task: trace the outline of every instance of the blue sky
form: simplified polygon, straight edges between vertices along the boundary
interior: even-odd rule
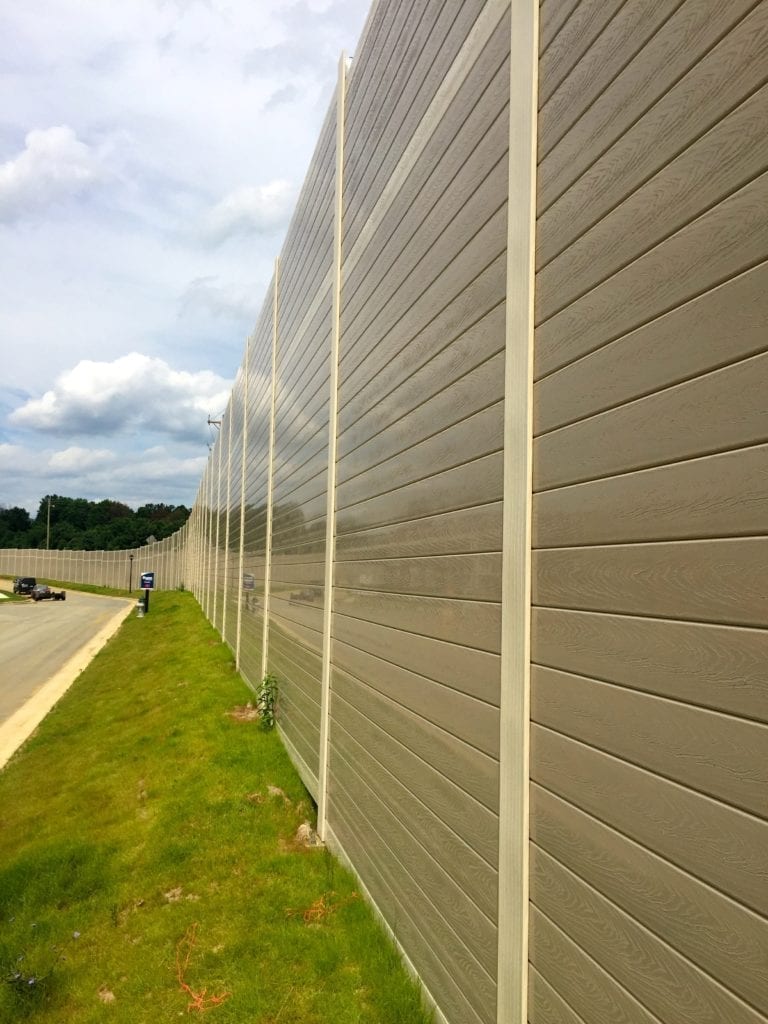
[[[99,0],[43,0],[35,4],[3,4],[0,13],[0,396],[0,505],[36,508],[44,493],[121,500],[135,506],[152,500],[191,504],[207,455],[207,416],[220,414],[264,294],[334,86],[339,52],[353,53],[368,11],[369,0]]]

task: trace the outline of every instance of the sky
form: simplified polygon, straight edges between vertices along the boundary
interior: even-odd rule
[[[136,507],[149,502],[192,504],[213,438],[207,419],[223,412],[334,89],[340,52],[353,55],[368,12],[369,0],[42,0],[32,4],[0,2],[0,349],[0,507],[23,506],[34,514],[44,494],[117,500]]]

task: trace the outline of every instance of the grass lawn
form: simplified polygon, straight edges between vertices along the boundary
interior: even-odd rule
[[[234,670],[232,657],[188,593],[154,593],[148,617],[130,617],[0,775],[0,1020],[64,1024],[113,1021],[117,1024],[162,1024],[201,1010],[208,1020],[222,1024],[351,1024],[355,1022],[418,1024],[427,1021],[413,985],[348,875],[324,850],[305,849],[293,841],[299,824],[313,818],[313,807],[276,734],[263,731],[257,722],[235,720],[226,713],[252,696]]]

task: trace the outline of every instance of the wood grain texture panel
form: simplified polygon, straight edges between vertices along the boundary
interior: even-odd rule
[[[491,1011],[480,1017],[466,998],[456,972],[449,969],[424,935],[424,907],[404,895],[398,883],[363,839],[356,824],[357,816],[355,809],[340,801],[338,806],[330,805],[333,833],[361,879],[372,899],[416,968],[423,983],[449,1020],[451,1016],[464,1024],[495,1024]]]
[[[764,127],[768,114],[768,87],[763,87],[723,120],[609,212],[539,271],[536,284],[541,294],[539,313],[542,319],[552,315],[652,248],[765,171],[768,161],[764,138]],[[645,153],[655,148],[645,146]],[[592,208],[593,215],[601,211]]]
[[[280,584],[320,587],[324,587],[324,565],[323,561],[307,562],[288,562],[278,561],[279,555],[272,564],[272,581],[279,586]]]
[[[439,939],[444,955],[447,949],[458,952],[465,964],[467,991],[477,984],[486,990],[479,1010],[490,995],[489,979],[496,980],[496,928],[492,921],[482,913],[457,883],[414,838],[403,824],[397,811],[392,811],[346,758],[342,750],[336,749],[333,758],[333,782],[337,792],[342,791],[348,805],[364,808],[365,819],[374,827],[378,840],[379,858],[391,862],[395,877],[402,877],[401,888],[416,886],[432,906],[434,919],[443,918]],[[480,966],[485,976],[477,971]]]
[[[768,537],[735,540],[701,541],[651,545],[637,544],[606,547],[567,548],[536,552],[534,563],[533,601],[536,605],[689,620],[698,620],[747,626],[766,626],[768,618],[765,598],[768,575]]]
[[[560,312],[549,318],[537,328],[537,355],[536,378],[545,375],[617,338],[733,276],[764,260],[768,245],[768,173],[752,182]]]
[[[437,682],[345,644],[335,641],[333,649],[334,665],[420,717],[496,759],[499,754],[499,713],[497,708]]]
[[[355,707],[388,736],[390,742],[394,740],[411,751],[491,811],[496,813],[498,802],[498,762],[371,689],[340,670],[333,665],[333,688],[336,695]],[[392,770],[391,760],[383,760],[383,764]]]
[[[379,560],[346,561],[337,565],[335,571],[335,585],[340,588],[379,591],[383,592],[490,601],[501,601],[501,554],[495,553],[413,558],[390,558]]]
[[[400,667],[431,679],[497,707],[499,700],[499,659],[498,655],[368,622],[342,614],[334,608],[332,652],[336,641],[347,644]]]
[[[320,686],[320,657],[289,637],[279,637],[273,630],[270,636],[270,661],[279,667],[284,678],[284,688],[288,693],[301,694],[302,700],[296,697],[296,701],[310,720],[314,722],[319,722]]]
[[[469,79],[451,105],[465,104],[453,122],[442,121],[442,130],[434,134],[396,196],[386,218],[355,262],[346,261],[342,321],[345,332],[354,340],[393,298],[415,272],[426,280],[434,276],[438,258],[444,261],[456,254],[474,231],[506,198],[505,178],[507,171],[509,70],[503,59],[509,48],[509,24],[498,29],[501,69],[486,95],[479,94]],[[445,153],[433,152],[440,135],[448,134],[445,125],[450,125],[450,143]]]
[[[540,54],[546,49],[560,30],[567,19],[581,0],[542,0],[540,7]]]
[[[731,994],[592,889],[543,851],[533,845],[531,859],[531,885],[533,902],[625,987],[665,1024],[718,1024],[726,1019],[731,1024],[761,1024],[762,1016]]]
[[[393,422],[390,405],[399,406],[398,396],[391,402],[386,398],[376,406],[376,412],[370,418],[359,421],[342,435],[339,441],[338,483],[340,487],[348,480],[392,458],[400,456],[410,449],[489,407],[498,404],[503,398],[504,353],[500,352],[456,380],[433,378],[433,387],[443,388],[431,397],[424,395],[422,403]]]
[[[469,377],[474,380],[481,367],[486,366],[500,350],[504,329],[504,308],[498,306],[416,369],[410,369],[407,363],[408,346],[401,361],[400,355],[389,363],[390,370],[371,379],[345,408],[340,420],[344,425],[339,440],[341,457],[359,443],[418,409],[452,385],[467,390]]]
[[[449,355],[436,364],[436,372],[451,373],[450,367],[456,366],[455,374],[464,366],[471,368],[474,359],[473,350],[477,346],[478,360],[500,349],[503,339],[505,255],[480,268],[473,280],[449,300],[420,331],[399,340],[399,346],[387,344],[374,348],[343,385],[338,430],[343,432],[372,409],[380,399],[403,387],[402,401],[412,401],[407,382],[440,353],[454,353],[455,364]]]
[[[702,375],[762,352],[766,347],[766,295],[768,291],[768,263],[763,263],[539,381],[535,390],[535,434],[541,434]]]
[[[403,156],[412,137],[423,120],[438,89],[447,77],[467,37],[479,19],[486,4],[482,0],[465,0],[458,8],[451,6],[427,8],[434,23],[428,27],[428,36],[420,39],[418,29],[409,33],[409,56],[413,55],[413,74],[407,74],[407,60],[396,69],[393,92],[394,104],[382,92],[381,117],[375,117],[364,153],[369,152],[372,141],[382,156],[378,161],[362,160],[358,166],[352,163],[358,147],[352,144],[349,150],[349,162],[345,171],[345,201],[344,214],[345,234],[349,247],[353,246],[374,206]]]
[[[337,511],[337,529],[340,534],[362,530],[487,504],[500,500],[502,495],[502,453],[496,453],[409,485],[404,486],[379,497]]]
[[[532,780],[637,842],[764,916],[768,907],[768,866],[765,855],[768,826],[765,822],[537,725],[532,725]]]
[[[399,815],[413,836],[453,878],[491,922],[495,922],[498,908],[497,872],[438,815],[434,809],[421,801],[389,771],[372,756],[364,742],[359,742],[335,719],[332,728],[332,759],[335,751],[341,752],[360,776],[392,813]]]
[[[532,670],[532,721],[753,814],[768,818],[768,726],[743,720],[555,670],[534,666]]]
[[[436,815],[495,871],[498,854],[498,820],[495,814],[417,754],[384,731],[334,690],[331,704],[332,730],[338,725],[369,753],[382,768],[396,778],[402,786]],[[330,792],[331,805],[334,799],[333,786]]]
[[[500,608],[497,603],[426,597],[403,594],[389,594],[336,588],[334,592],[334,612],[367,621],[494,653],[498,653],[500,642]]]
[[[529,997],[528,1018],[529,1024],[584,1024],[584,1020],[575,1013],[536,969],[530,966],[528,978]]]
[[[307,602],[289,601],[279,594],[273,594],[270,603],[270,614],[274,616],[277,625],[289,632],[295,634],[308,648],[321,651],[322,609],[321,599],[314,607]]]
[[[530,942],[531,964],[587,1024],[659,1024],[658,1018],[652,1015],[625,989],[614,980],[595,960],[588,956],[553,922],[533,905],[531,911]]]
[[[463,292],[506,248],[506,203],[486,221],[476,225],[476,233],[467,240],[463,249],[430,281],[411,280],[407,290],[399,296],[363,334],[351,350],[346,343],[342,344],[340,363],[340,379],[343,396],[347,391],[347,380],[362,362],[366,363],[366,379],[377,371],[376,362],[373,352],[385,337],[394,330],[403,338],[403,344],[423,331]],[[488,308],[496,305],[504,298],[504,286],[502,278],[500,291],[492,297]],[[469,324],[480,318],[477,309],[471,306]]]
[[[768,445],[756,447],[545,492],[534,496],[534,548],[711,537],[747,536],[763,533],[768,519]]]
[[[545,435],[534,442],[534,490],[541,490],[757,444],[768,442],[768,416],[765,411],[768,391],[768,353],[749,359]]]
[[[539,211],[545,211],[604,153],[618,140],[629,133],[632,126],[646,113],[657,106],[666,114],[680,104],[680,92],[670,100],[666,98],[681,79],[685,91],[690,77],[696,80],[702,66],[712,74],[727,66],[736,77],[744,71],[738,54],[732,55],[733,37],[743,46],[749,46],[743,36],[728,32],[755,6],[754,0],[732,0],[714,5],[700,0],[687,0],[625,68],[609,89],[604,91],[539,165]],[[728,110],[727,105],[705,122],[693,120],[691,124],[699,125],[689,134],[681,131],[682,146],[717,121]],[[651,119],[647,122],[650,138],[662,127]],[[724,48],[713,57],[705,56],[721,40]],[[746,95],[750,89],[738,88],[734,104]],[[705,91],[707,82],[699,81],[698,87]],[[695,111],[689,111],[695,120]]]
[[[318,767],[317,743],[312,740],[313,729],[312,724],[301,712],[288,696],[285,695],[277,719],[280,730],[289,740],[308,769],[312,778],[316,779]]]
[[[766,942],[768,930],[766,921],[635,843],[537,786],[532,791],[531,839],[538,845],[648,929],[763,1013],[768,1012],[768,996],[765,985]]]
[[[501,506],[499,502],[478,508],[473,508],[366,531],[339,535],[336,542],[336,562],[372,558],[430,556],[501,551]]]
[[[428,0],[418,0],[412,3],[395,0],[387,6],[386,18],[381,25],[376,46],[370,52],[363,73],[364,79],[359,81],[352,75],[346,109],[344,146],[348,173],[354,165],[376,146],[375,138],[371,142],[371,132],[380,133],[393,104],[392,92],[398,77],[402,81],[412,69],[418,54],[417,46],[409,48],[411,33],[418,32],[420,41],[427,40],[435,15],[424,18],[428,8]]]
[[[538,125],[538,151],[540,160],[551,150],[565,133],[613,81],[630,60],[639,53],[662,24],[681,4],[684,0],[651,0],[645,3],[628,3],[621,7],[566,77],[539,110]],[[546,32],[543,5],[541,28],[542,38]]]
[[[624,0],[580,0],[557,35],[539,59],[539,91],[540,103],[544,105],[621,7]]]
[[[337,485],[337,508],[341,510],[358,503],[453,468],[459,464],[480,459],[500,449],[503,444],[503,402],[498,402],[474,414],[435,435],[404,449],[394,456]]]

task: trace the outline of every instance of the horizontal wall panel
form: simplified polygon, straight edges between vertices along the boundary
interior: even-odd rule
[[[488,262],[484,260],[467,286],[456,294],[418,332],[400,337],[401,347],[382,346],[370,352],[367,358],[348,379],[345,389],[345,399],[339,410],[339,430],[341,434],[362,416],[367,416],[380,400],[398,389],[397,401],[405,403],[407,409],[415,407],[427,381],[419,379],[415,393],[409,384],[430,360],[445,352],[441,363],[436,363],[434,374],[424,372],[434,387],[434,377],[440,378],[446,372],[445,367],[470,367],[501,348],[500,338],[504,328],[504,296],[505,258],[503,254]],[[388,409],[395,399],[389,398]],[[457,374],[452,368],[447,372]]]
[[[768,245],[768,174],[764,174],[591,291],[542,323],[537,330],[536,377],[541,377],[601,346],[704,291],[764,260]],[[546,296],[538,295],[538,306],[546,302]]]
[[[724,715],[575,675],[537,666],[532,666],[531,718],[536,723],[756,815],[768,818],[768,726]]]
[[[556,920],[566,933],[665,1024],[718,1024],[726,1020],[731,1024],[760,1024],[760,1015],[679,955],[548,855],[533,845],[531,861],[531,900],[551,919]]]
[[[427,558],[391,558],[380,560],[346,561],[338,564],[335,571],[335,585],[340,588],[442,597],[450,597],[497,602],[501,600],[501,553],[444,556]]]
[[[540,54],[544,53],[578,4],[581,0],[542,0],[540,7]]]
[[[746,59],[751,39],[760,28],[755,22],[728,34],[755,5],[754,0],[732,0],[714,5],[696,0],[687,0],[564,136],[539,166],[539,208],[544,211],[582,175],[582,186],[588,183],[587,169],[618,140],[628,136],[645,113],[643,137],[646,149],[652,148],[662,134],[665,122],[672,119],[680,148],[708,128],[730,109],[727,103],[710,112],[705,102],[711,82],[714,92],[731,96],[732,107],[751,89],[744,79],[753,80],[761,58]],[[601,180],[632,170],[633,160],[624,154],[609,171],[600,166]],[[708,53],[720,40],[720,48]]]
[[[420,405],[371,436],[370,432],[381,426],[380,415],[390,419],[392,405],[400,405],[399,391],[394,402],[385,401],[378,405],[376,423],[369,422],[359,430],[357,424],[340,437],[338,477],[339,485],[370,467],[374,467],[388,459],[399,455],[420,442],[430,438],[484,409],[497,403],[503,398],[502,386],[504,359],[500,352],[456,381],[441,375],[442,390],[430,397],[423,393]]]
[[[498,403],[446,429],[425,441],[417,441],[413,446],[372,468],[337,486],[337,507],[341,509],[384,493],[390,490],[452,468],[458,464],[481,458],[498,450],[502,444],[503,423],[502,406]]]
[[[764,143],[763,128],[768,115],[768,88],[764,87],[612,210],[539,271],[536,285],[545,297],[540,309],[543,318],[564,307],[650,249],[766,170],[768,159]],[[557,232],[561,244],[565,239],[563,233]]]
[[[539,381],[536,388],[534,433],[540,435],[561,426],[696,377],[763,351],[766,345],[764,296],[768,290],[768,263],[763,263],[606,346]],[[700,426],[706,430],[706,419]]]
[[[532,780],[644,846],[653,848],[658,854],[764,916],[768,908],[768,887],[766,883],[765,844],[768,839],[768,823],[715,801],[585,745],[533,724],[532,729]]]
[[[423,899],[412,891],[403,894],[399,878],[387,869],[367,831],[360,829],[355,808],[340,801],[339,807],[331,806],[333,832],[346,855],[351,860],[364,882],[366,889],[387,920],[397,922],[396,937],[401,946],[409,951],[409,957],[418,962],[421,981],[430,993],[438,992],[442,1011],[464,1024],[494,1024],[491,1014],[479,1016],[465,996],[460,982],[463,972],[448,968],[423,932],[429,924]]]
[[[425,597],[402,594],[389,594],[356,590],[337,590],[334,597],[334,606],[337,613],[395,628],[495,653],[499,653],[500,639],[500,606],[496,603]]]
[[[560,31],[541,56],[539,63],[539,96],[541,102],[546,102],[558,86],[569,73],[622,5],[623,0],[581,0],[561,27]]]
[[[650,0],[650,2],[623,4],[557,89],[550,92],[538,113],[538,143],[540,160],[551,150],[567,131],[611,83],[631,59],[636,55],[683,0]],[[552,18],[546,12],[547,4],[542,4],[540,25],[542,42],[548,35]]]
[[[531,962],[535,968],[579,1015],[579,1020],[589,1024],[614,1024],[618,1021],[628,1024],[659,1024],[658,1018],[654,1016],[592,958],[588,956],[553,922],[533,904],[531,908],[530,933]]]
[[[764,1013],[768,1012],[764,970],[768,922],[625,837],[535,785],[532,790],[532,839],[582,879],[693,962],[698,964],[718,981]]]
[[[462,889],[409,833],[400,820],[400,815],[386,806],[377,793],[355,769],[354,763],[347,760],[340,748],[333,758],[333,776],[349,804],[365,809],[365,817],[379,835],[389,854],[394,870],[409,877],[433,907],[436,920],[442,919],[439,939],[446,962],[450,962],[450,956],[459,954],[469,977],[480,986],[486,986],[496,975],[496,928],[486,915],[481,912]]]
[[[768,537],[738,540],[692,541],[686,543],[555,549],[537,552],[534,557],[533,582],[533,603],[544,606],[715,622],[760,627],[766,620],[762,603],[768,571]]]
[[[501,504],[494,504],[446,513],[413,521],[338,536],[336,544],[336,562],[373,558],[431,556],[496,551],[501,551]]]
[[[441,684],[337,641],[334,645],[334,666],[368,683],[373,689],[428,721],[498,760],[499,753],[499,709]]]
[[[390,737],[417,754],[422,760],[436,768],[447,778],[492,811],[496,809],[498,800],[498,762],[371,689],[334,666],[333,685],[336,694],[355,707]]]
[[[418,800],[433,809],[443,822],[495,870],[498,863],[498,816],[408,747],[388,734],[340,695],[334,688],[332,699],[332,730],[337,723],[362,746]]]
[[[389,771],[372,756],[367,748],[348,732],[334,718],[332,741],[332,772],[337,749],[376,793],[389,810],[400,817],[415,838],[455,880],[490,921],[496,922],[498,906],[497,872],[470,846],[462,839],[427,805],[418,799]]]
[[[502,457],[499,452],[402,487],[383,495],[337,511],[337,529],[339,534],[433,515],[497,501],[502,497]]]
[[[713,537],[746,536],[763,533],[768,519],[768,445],[751,448],[545,492],[534,497],[534,547],[548,547]]]
[[[534,444],[535,490],[542,490],[664,463],[680,461],[730,449],[746,447],[768,441],[768,418],[765,399],[768,392],[768,354],[763,354],[556,431],[537,439]]]
[[[343,614],[336,608],[333,615],[332,632],[334,639],[405,668],[498,707],[499,695],[499,655],[474,649],[351,617]]]
[[[279,587],[282,584],[294,585],[299,584],[307,586],[320,587],[324,586],[324,563],[319,561],[311,562],[283,562],[279,556],[273,560],[272,571],[272,582]]]
[[[340,361],[340,382],[345,393],[353,393],[349,385],[351,374],[365,361],[365,377],[375,373],[375,361],[368,361],[374,350],[393,329],[406,341],[425,329],[440,311],[451,304],[457,295],[466,289],[484,268],[488,266],[504,251],[506,243],[506,202],[486,222],[474,225],[474,232],[459,253],[442,268],[438,276],[426,285],[418,278],[410,280],[407,292],[399,292],[397,302],[393,301],[364,333],[352,350],[343,345]],[[504,295],[503,290],[492,297],[491,307],[497,305]],[[392,358],[388,351],[386,359]]]
[[[655,619],[540,608],[534,608],[532,615],[533,644],[536,662],[549,667],[569,671],[748,718],[765,719],[765,667],[768,662],[768,631]]]
[[[583,1019],[579,1017],[535,969],[529,965],[528,978],[528,1020],[533,1024],[583,1024]]]

